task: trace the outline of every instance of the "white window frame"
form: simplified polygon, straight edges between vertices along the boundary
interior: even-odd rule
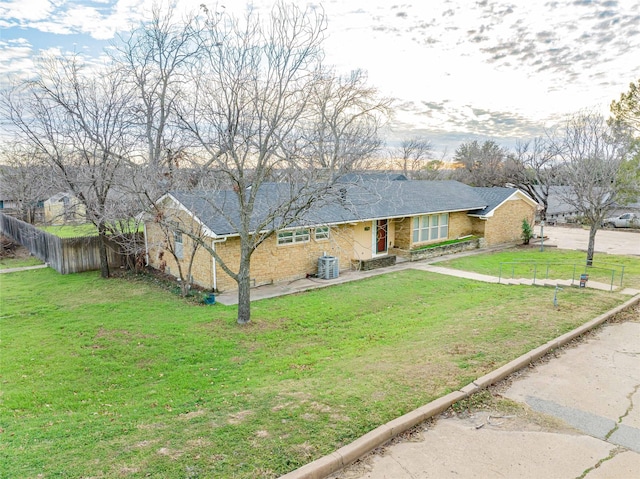
[[[282,231],[277,233],[277,245],[282,246],[301,243],[306,243],[310,241],[310,230],[307,228],[300,228],[302,229]]]
[[[412,221],[412,243],[422,243],[448,239],[449,213],[442,213],[440,214],[424,215],[414,217]]]
[[[320,227],[316,227],[314,231],[314,239],[317,241],[325,241],[330,239],[330,227],[328,226],[322,226]]]
[[[173,232],[174,240],[174,252],[175,256],[179,259],[183,259],[184,251],[183,236],[181,232],[176,230]]]

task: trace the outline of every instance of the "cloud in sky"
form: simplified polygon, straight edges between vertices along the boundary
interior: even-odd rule
[[[416,133],[427,136],[438,146],[453,148],[463,139],[490,138],[507,143],[539,134],[568,114],[587,108],[599,108],[606,114],[608,104],[640,76],[640,9],[636,0],[587,0],[538,2],[529,0],[497,1],[446,0],[442,1],[328,0],[324,1],[297,1],[299,5],[323,9],[328,18],[326,60],[342,73],[357,68],[368,70],[370,82],[385,95],[396,98],[396,114],[388,128],[391,141]],[[29,71],[38,52],[54,48],[73,51],[96,57],[116,34],[127,30],[148,16],[154,0],[11,0],[0,3],[0,75]],[[273,5],[274,0],[231,1],[222,3],[228,11],[240,14],[248,8],[264,11]],[[187,10],[198,9],[206,0],[179,0],[178,6]]]

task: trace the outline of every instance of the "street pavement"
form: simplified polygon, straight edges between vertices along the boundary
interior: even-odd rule
[[[602,253],[628,255],[636,255],[640,256],[640,230],[622,229],[601,229],[596,233],[594,249],[596,253]],[[553,227],[545,226],[543,232],[547,244],[556,246],[561,249],[583,250],[587,251],[589,233],[588,229],[576,227],[554,226]],[[540,235],[540,227],[537,225],[535,233]]]

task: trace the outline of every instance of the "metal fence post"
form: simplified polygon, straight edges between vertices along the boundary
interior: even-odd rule
[[[611,278],[610,291],[613,291],[613,285],[615,273],[615,270],[611,270]]]

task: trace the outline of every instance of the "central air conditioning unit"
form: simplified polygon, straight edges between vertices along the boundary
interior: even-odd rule
[[[318,270],[317,277],[323,279],[333,279],[339,277],[339,265],[338,258],[333,256],[321,256],[318,260]]]

